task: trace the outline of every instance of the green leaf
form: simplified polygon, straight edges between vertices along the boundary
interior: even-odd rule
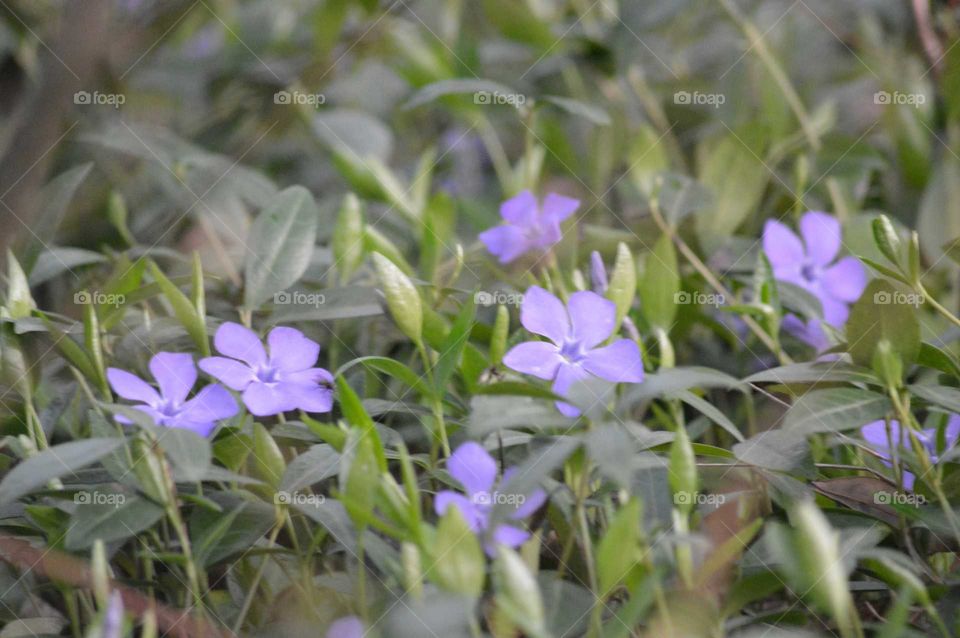
[[[781,430],[768,430],[757,434],[749,439],[733,446],[733,451],[739,461],[767,469],[785,472],[798,472],[805,476],[811,477],[815,476],[815,469],[809,445],[804,436],[797,432]]]
[[[914,395],[928,402],[943,408],[953,413],[960,413],[960,390],[952,387],[914,384],[907,387],[909,391]]]
[[[373,421],[364,408],[359,397],[342,376],[336,376],[336,382],[338,399],[346,421],[359,429],[363,436],[371,438],[373,442],[372,449],[376,457],[378,469],[382,472],[388,471],[382,443]]]
[[[0,308],[0,316],[6,316],[13,319],[18,319],[29,316],[36,307],[35,303],[30,292],[30,287],[26,275],[11,250],[7,249],[7,286],[4,309],[5,313]]]
[[[434,382],[435,394],[441,397],[454,372],[459,365],[464,350],[468,342],[475,318],[476,309],[473,298],[469,297],[464,303],[454,322],[440,351],[440,355],[433,372],[434,376]]]
[[[9,471],[0,483],[0,505],[5,505],[45,485],[52,480],[77,471],[100,460],[124,443],[123,438],[91,438],[52,446],[25,460]]]
[[[783,429],[802,434],[851,430],[882,418],[891,408],[889,399],[884,395],[857,388],[844,387],[815,390],[801,396],[785,413]]]
[[[91,492],[82,492],[75,494],[74,502],[78,503],[65,536],[65,548],[71,551],[85,550],[98,540],[108,543],[125,540],[150,527],[164,515],[163,508],[149,500],[137,496],[118,493],[114,494],[104,494],[96,489],[92,494],[110,497],[103,503],[98,502],[91,497]],[[82,502],[84,497],[91,498],[91,502]]]
[[[373,253],[373,259],[390,312],[394,320],[402,332],[416,343],[420,343],[422,335],[423,314],[420,295],[408,277],[391,261],[380,253]]]
[[[342,375],[351,368],[359,364],[369,369],[386,374],[400,381],[425,396],[432,396],[433,392],[423,377],[404,364],[388,357],[369,356],[355,359],[348,362],[341,366],[337,372],[338,375]]]
[[[716,244],[718,239],[732,235],[749,214],[756,209],[770,176],[769,172],[760,159],[763,155],[762,135],[758,129],[755,135],[729,134],[703,150],[698,175],[701,182],[713,191],[715,198],[712,206],[701,211],[697,216],[697,229],[699,237],[707,245]]]
[[[744,383],[810,384],[847,382],[852,383],[879,383],[870,369],[852,366],[841,362],[814,362],[796,363],[773,368],[758,372],[744,379]]]
[[[497,556],[493,566],[493,578],[497,608],[528,635],[532,638],[546,638],[550,635],[545,626],[545,616],[543,603],[537,581],[519,554],[501,544],[497,549]]]
[[[174,479],[179,482],[198,482],[205,478],[211,466],[212,450],[210,440],[184,428],[156,428],[157,443],[163,450],[172,467]]]
[[[459,78],[457,79],[448,79],[436,81],[421,88],[412,95],[402,107],[406,109],[412,109],[431,102],[445,96],[482,93],[511,95],[517,93],[513,89],[503,84],[491,80],[472,78]]]
[[[355,194],[349,192],[345,197],[333,230],[332,247],[335,263],[340,275],[340,282],[346,282],[360,265],[363,259],[364,251],[364,224],[362,208],[359,200]]]
[[[571,114],[578,116],[600,126],[609,126],[611,123],[611,119],[608,113],[603,109],[593,104],[565,97],[548,95],[543,97],[544,101],[551,103],[566,111]]]
[[[625,243],[621,242],[618,244],[616,258],[609,281],[606,293],[606,297],[615,303],[617,311],[615,325],[618,330],[631,307],[637,290],[637,273],[636,266],[631,252]]]
[[[900,257],[902,246],[899,236],[889,218],[885,215],[880,215],[872,221],[872,229],[875,242],[881,253],[893,264],[899,269],[901,266]]]
[[[278,487],[286,471],[286,464],[281,451],[273,438],[262,424],[254,422],[253,426],[254,432],[254,443],[252,453],[256,476],[275,488]]]
[[[910,302],[914,295],[901,292],[886,280],[873,280],[868,286],[858,301],[853,305],[846,326],[847,339],[851,356],[856,364],[866,367],[872,366],[874,355],[881,340],[887,340],[890,344],[892,351],[898,355],[907,369],[916,360],[920,347],[920,329],[914,306]]]
[[[685,428],[681,425],[677,428],[675,437],[670,449],[669,482],[674,495],[682,495],[675,502],[680,510],[688,513],[695,507],[696,501],[695,496],[699,488],[699,479],[694,451]]]
[[[187,296],[172,282],[166,276],[154,262],[150,261],[151,273],[167,299],[170,303],[177,319],[186,330],[198,348],[204,356],[210,356],[210,350],[204,318],[198,315],[196,308]]]
[[[280,483],[280,491],[294,492],[306,486],[312,485],[337,474],[341,455],[329,445],[325,444],[313,445],[309,450],[290,461]]]
[[[682,303],[684,299],[680,295],[680,280],[676,254],[671,238],[665,234],[660,237],[647,257],[644,271],[639,283],[640,296],[642,301],[641,310],[649,323],[665,331],[669,331],[676,315],[678,303]]]
[[[258,215],[249,232],[248,253],[245,265],[245,279],[244,306],[249,309],[256,309],[264,301],[276,293],[295,283],[304,272],[309,264],[314,249],[319,212],[311,192],[300,186],[294,186],[284,190],[275,196],[269,205]]]
[[[456,593],[477,597],[482,591],[485,578],[485,560],[478,538],[469,527],[457,507],[449,507],[439,523],[435,540],[429,548],[423,548],[432,554],[434,567],[432,573],[437,583],[446,590]]]
[[[640,503],[637,498],[631,498],[616,514],[610,522],[605,534],[597,546],[596,559],[599,593],[600,599],[607,599],[613,592],[616,587],[632,576],[632,572],[641,568],[640,556],[641,524],[641,514]]]

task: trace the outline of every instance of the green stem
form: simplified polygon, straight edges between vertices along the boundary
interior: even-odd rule
[[[268,561],[270,556],[264,554],[261,559],[247,593],[240,611],[232,629],[233,633],[239,635],[240,630],[252,604],[253,599],[256,594]],[[268,545],[273,546],[283,526],[282,522],[275,525],[269,538]]]

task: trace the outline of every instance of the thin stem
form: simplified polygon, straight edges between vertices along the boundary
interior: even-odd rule
[[[258,566],[240,611],[232,629],[233,633],[239,635],[240,630],[259,587],[259,583],[262,577],[269,559],[268,555],[264,554]],[[275,525],[269,538],[268,545],[273,546],[283,526],[282,522]]]

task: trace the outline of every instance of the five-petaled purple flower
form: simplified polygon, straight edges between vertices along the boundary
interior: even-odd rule
[[[269,357],[259,338],[253,331],[237,323],[228,322],[221,325],[215,334],[214,344],[218,352],[227,357],[210,357],[199,360],[200,368],[232,389],[242,392],[243,402],[254,416],[270,416],[297,409],[307,412],[328,412],[332,406],[332,376],[327,370],[313,366],[319,357],[320,346],[297,329],[286,327],[276,327],[268,334]]]
[[[552,193],[546,195],[541,206],[530,191],[526,190],[501,204],[500,213],[505,223],[483,232],[478,236],[490,252],[499,258],[500,263],[509,263],[528,251],[535,250],[544,251],[561,240],[562,236],[560,223],[574,213],[580,204],[578,200]]]
[[[477,442],[466,442],[459,446],[447,460],[447,470],[464,488],[466,494],[448,490],[438,492],[435,499],[435,512],[442,517],[451,505],[458,509],[472,532],[479,534],[489,534],[485,547],[488,554],[493,554],[496,544],[502,544],[514,548],[524,543],[530,536],[529,532],[509,524],[501,524],[490,531],[490,518],[495,505],[502,503],[514,506],[514,511],[510,513],[510,519],[517,520],[528,517],[543,505],[546,499],[545,491],[538,489],[528,495],[516,495],[512,498],[497,491],[497,485],[506,485],[515,472],[515,468],[506,469],[499,484],[497,480],[498,470],[496,460]]]
[[[848,304],[857,300],[867,284],[867,271],[857,258],[850,256],[835,260],[841,248],[841,228],[837,219],[825,213],[812,211],[802,215],[799,225],[802,239],[785,225],[775,220],[767,220],[763,234],[763,249],[772,267],[775,278],[801,287],[816,297],[821,303],[826,323],[839,329],[846,322],[849,312]],[[809,326],[798,326],[790,332],[817,347],[822,346],[825,341],[825,334],[810,330]]]
[[[230,418],[238,412],[236,401],[225,388],[217,384],[207,385],[190,400],[186,400],[197,379],[197,370],[191,355],[183,353],[159,352],[150,359],[149,368],[160,389],[159,393],[147,383],[131,373],[115,368],[107,368],[107,378],[115,393],[123,398],[141,403],[133,407],[146,413],[160,426],[190,429],[201,436],[208,436],[220,420]],[[128,424],[131,420],[117,415],[117,421]]]
[[[542,288],[533,286],[524,295],[521,311],[521,323],[528,331],[546,337],[552,342],[532,341],[519,344],[506,353],[502,362],[511,369],[546,380],[553,380],[553,393],[564,397],[575,382],[594,376],[613,382],[639,383],[644,379],[642,359],[637,344],[629,339],[620,339],[604,347],[596,347],[614,334],[616,327],[616,308],[613,302],[593,292],[582,290],[571,295],[566,308],[559,299]],[[580,413],[577,408],[567,403],[558,401],[556,405],[565,416],[576,417]]]
[[[891,459],[895,461],[899,459],[899,446],[912,451],[912,443],[908,432],[902,428],[897,420],[890,420],[889,439],[885,420],[877,420],[861,427],[860,432],[870,447],[882,455],[887,466],[891,466]],[[938,458],[937,451],[937,428],[928,428],[915,433],[918,441],[923,445],[932,463],[936,463]],[[949,417],[944,432],[946,450],[955,445],[960,435],[960,415],[953,414]],[[915,477],[911,472],[903,470],[903,484],[906,489],[912,490],[915,482]],[[891,454],[890,445],[891,440],[896,447]]]

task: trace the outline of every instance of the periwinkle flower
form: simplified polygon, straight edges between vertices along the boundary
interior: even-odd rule
[[[898,461],[900,447],[912,450],[912,443],[908,432],[903,428],[897,420],[890,420],[890,434],[889,439],[885,420],[879,420],[860,427],[861,434],[868,444],[885,459],[884,463],[889,467],[892,461]],[[938,461],[937,449],[937,428],[927,428],[913,434],[925,449],[932,464]],[[960,415],[953,414],[949,417],[944,431],[946,448],[952,447],[960,437]],[[906,489],[912,490],[915,482],[915,477],[911,472],[903,470],[903,484]],[[891,440],[896,447],[891,453],[890,444]]]
[[[158,426],[188,429],[204,437],[209,435],[219,420],[230,418],[238,412],[238,407],[232,395],[220,385],[212,384],[205,387],[190,400],[186,400],[197,379],[197,370],[191,355],[183,353],[159,352],[150,359],[149,368],[160,389],[159,393],[150,385],[131,373],[115,368],[107,368],[108,382],[116,394],[125,399],[140,402],[135,408],[149,415]],[[119,422],[129,424],[130,420],[122,416],[116,416]]]
[[[450,506],[457,507],[472,532],[479,534],[490,534],[485,546],[488,555],[494,553],[496,544],[502,544],[514,548],[524,543],[531,535],[526,530],[507,524],[500,524],[490,531],[491,515],[496,504],[501,503],[512,505],[515,509],[510,514],[511,519],[518,520],[528,517],[541,507],[546,500],[546,493],[539,489],[528,495],[512,495],[499,492],[497,486],[506,484],[515,472],[515,467],[505,471],[501,481],[497,481],[498,470],[496,460],[477,442],[467,442],[460,445],[447,460],[448,473],[464,487],[465,495],[451,490],[438,491],[435,500],[435,512],[442,517]]]
[[[365,635],[365,629],[361,620],[355,616],[347,616],[338,619],[331,624],[328,629],[326,634],[326,638],[363,638]]]
[[[605,267],[602,257],[598,251],[592,251],[591,256],[591,281],[594,292],[601,294],[605,294],[609,284]]]
[[[783,317],[782,325],[783,329],[798,339],[813,347],[818,352],[822,352],[826,350],[830,347],[830,340],[820,321],[816,318],[804,319],[792,314],[789,314]]]
[[[228,322],[220,326],[214,337],[214,344],[218,352],[227,357],[208,357],[200,360],[199,365],[201,369],[234,390],[242,392],[243,403],[254,416],[271,416],[298,409],[308,412],[329,412],[332,406],[332,375],[323,368],[313,367],[319,356],[320,346],[296,329],[288,327],[274,327],[267,336],[268,354],[256,333],[240,324]]]
[[[501,204],[500,213],[505,223],[483,232],[478,236],[490,252],[499,258],[500,263],[508,263],[532,250],[544,251],[560,241],[562,237],[560,223],[576,211],[580,204],[579,200],[552,193],[546,195],[541,205],[530,191],[526,190]]]
[[[767,220],[763,234],[763,249],[772,267],[775,278],[799,286],[814,295],[821,302],[825,322],[840,329],[846,321],[849,313],[849,304],[857,300],[867,284],[867,271],[857,258],[850,256],[836,260],[841,246],[841,228],[837,219],[825,213],[812,211],[802,215],[799,225],[802,239],[785,225],[775,220]]]
[[[612,336],[616,329],[616,307],[613,302],[591,291],[580,291],[571,295],[566,306],[556,297],[540,287],[532,286],[524,295],[521,311],[521,323],[528,331],[548,338],[551,342],[537,341],[524,342],[512,348],[503,358],[504,365],[516,371],[554,382],[551,390],[559,396],[566,396],[573,383],[595,376],[611,382],[640,383],[644,378],[642,361],[637,343],[629,339],[619,339],[606,346],[597,347]],[[556,404],[562,415],[575,418],[580,412],[577,408],[559,400]]]

